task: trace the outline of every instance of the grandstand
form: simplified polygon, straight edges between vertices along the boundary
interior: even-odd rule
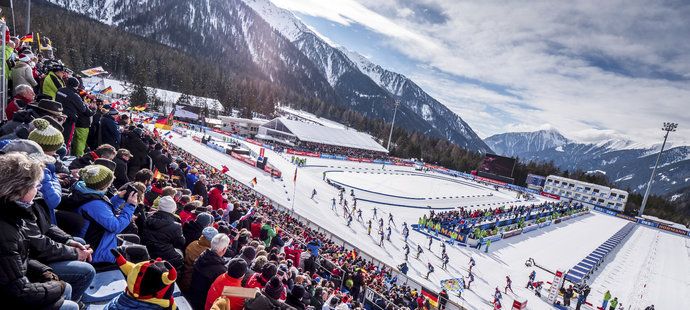
[[[341,129],[288,119],[289,118],[281,117],[272,120],[260,126],[256,137],[261,140],[274,142],[291,147],[303,147],[313,150],[321,150],[327,153],[330,151],[336,151],[340,148],[350,149],[358,151],[362,151],[375,154],[388,154],[387,150],[373,139],[370,135],[351,129]]]

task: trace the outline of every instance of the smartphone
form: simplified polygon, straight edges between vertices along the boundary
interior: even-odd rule
[[[138,195],[138,190],[131,184],[127,184],[124,199],[127,200],[129,198],[132,192],[136,192]]]

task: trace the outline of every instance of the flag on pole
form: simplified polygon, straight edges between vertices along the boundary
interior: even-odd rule
[[[258,182],[257,183],[257,179],[255,176],[250,182],[252,187],[254,187]]]
[[[30,33],[20,38],[20,41],[26,43],[32,43],[34,42],[33,37],[33,33]]]

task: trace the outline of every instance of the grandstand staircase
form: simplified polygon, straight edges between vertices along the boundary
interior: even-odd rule
[[[594,273],[605,261],[606,257],[614,251],[620,244],[624,243],[625,238],[628,236],[635,226],[635,223],[628,223],[606,241],[597,248],[575,266],[568,271],[565,277],[566,280],[576,284],[588,281]]]

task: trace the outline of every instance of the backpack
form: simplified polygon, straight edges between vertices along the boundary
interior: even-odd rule
[[[259,239],[263,241],[268,239],[268,230],[267,228],[263,228],[260,230],[260,234]]]

